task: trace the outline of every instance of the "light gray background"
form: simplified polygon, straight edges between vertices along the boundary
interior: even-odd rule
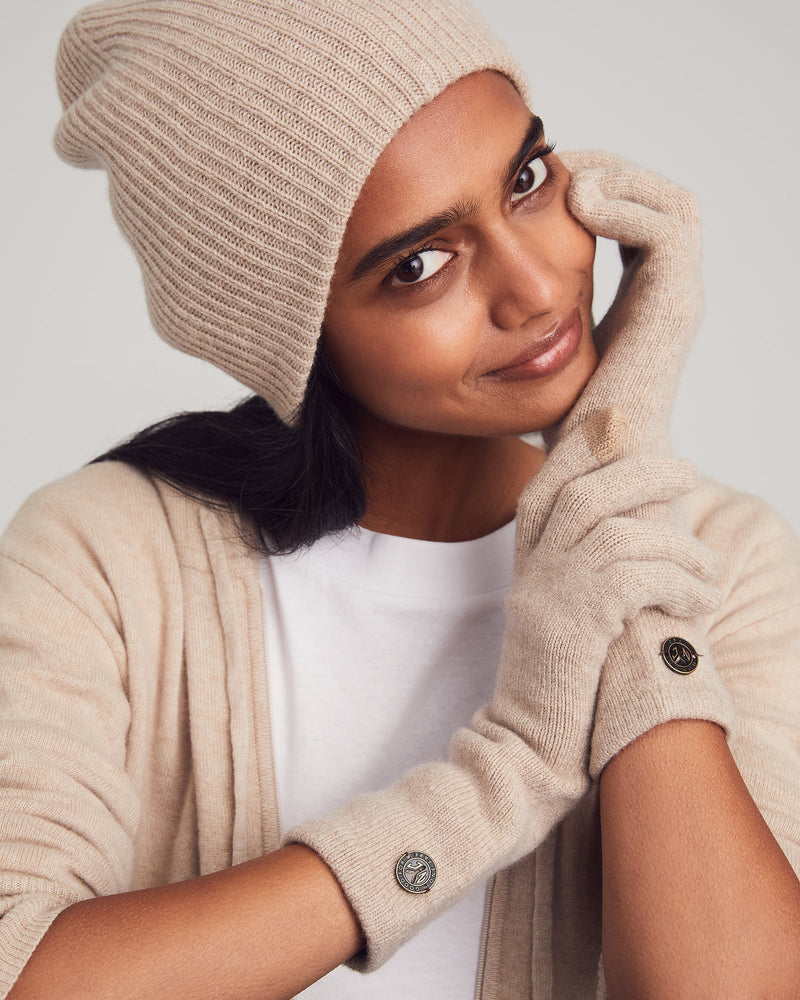
[[[798,192],[797,72],[798,6],[788,0],[671,0],[576,0],[546,3],[479,0],[478,5],[529,70],[536,107],[561,149],[599,147],[616,151],[674,177],[699,195],[705,221],[707,315],[684,379],[674,423],[677,450],[695,461],[708,474],[770,500],[800,532],[796,438],[800,401],[800,350],[796,318],[798,283]],[[0,528],[32,489],[73,469],[135,429],[179,409],[226,406],[243,394],[238,385],[209,366],[165,347],[149,328],[137,266],[111,220],[102,173],[78,171],[58,162],[49,139],[59,112],[51,68],[60,30],[79,5],[75,0],[39,0],[5,5],[0,26],[3,135],[2,337],[0,344]],[[599,268],[600,300],[609,300],[614,277],[613,256],[604,251]]]

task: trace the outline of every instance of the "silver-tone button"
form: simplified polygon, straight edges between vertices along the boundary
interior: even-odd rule
[[[400,886],[405,890],[412,893],[424,893],[430,890],[436,879],[436,867],[431,857],[424,853],[416,851],[404,853],[398,860],[395,870],[396,878]]]
[[[661,656],[666,665],[674,672],[685,675],[694,671],[698,665],[698,654],[692,645],[686,640],[679,637],[671,637],[663,641],[661,648]]]

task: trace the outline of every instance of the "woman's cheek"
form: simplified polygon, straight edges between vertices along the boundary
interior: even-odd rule
[[[438,385],[460,380],[470,363],[470,337],[457,315],[446,314],[429,316],[424,324],[412,323],[398,325],[392,332],[390,342],[385,344],[372,362],[383,371],[389,392],[416,396]]]
[[[565,233],[568,233],[568,240],[571,247],[570,253],[579,268],[591,270],[593,266],[596,252],[596,237],[585,228],[569,211],[565,203],[564,207],[565,219]]]
[[[556,154],[552,161],[559,175],[558,191],[551,208],[555,217],[553,221],[553,231],[559,235],[560,249],[564,263],[581,270],[592,270],[596,249],[596,239],[570,211],[567,202],[570,179],[570,175],[566,167]]]
[[[565,268],[578,270],[584,272],[592,272],[596,250],[596,238],[569,212],[565,199],[558,205],[558,213],[553,225],[553,232],[557,234],[557,251]]]
[[[575,238],[575,252],[578,259],[578,265],[582,270],[586,270],[591,274],[593,269],[596,252],[596,239],[594,235],[590,233],[579,223],[570,216],[576,233]]]

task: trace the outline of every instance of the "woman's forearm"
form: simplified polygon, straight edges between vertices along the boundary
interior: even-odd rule
[[[9,1000],[111,1000],[160,1000],[196,1000],[199,996],[226,1000],[274,1000],[291,997],[357,952],[362,945],[360,927],[335,878],[318,856],[303,846],[291,845],[263,857],[214,874],[180,883],[80,902],[68,908],[54,922],[38,946],[9,995]]]
[[[603,875],[603,954],[605,974],[611,1000],[698,1000],[711,997],[730,1000],[795,1000],[800,994],[800,883],[745,787],[720,728],[709,722],[682,720],[662,724],[631,743],[608,764],[600,779]]]

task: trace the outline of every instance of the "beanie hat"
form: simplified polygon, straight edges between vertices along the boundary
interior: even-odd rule
[[[472,8],[458,0],[184,0],[108,0],[82,10],[65,29],[57,56],[57,81],[64,112],[54,137],[58,154],[73,165],[107,168],[113,212],[141,264],[152,323],[165,340],[189,354],[205,358],[263,396],[285,423],[295,419],[312,365],[335,263],[352,206],[379,154],[406,120],[459,77],[484,69],[499,70],[528,98],[523,75],[506,50]]]

